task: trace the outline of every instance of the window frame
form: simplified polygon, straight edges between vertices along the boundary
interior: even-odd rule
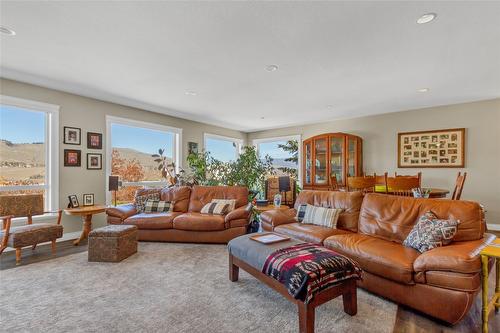
[[[298,144],[298,179],[296,180],[302,188],[302,139],[300,134],[295,134],[297,135],[292,135],[276,137],[260,138],[252,140],[252,145],[256,148],[257,154],[260,154],[259,149],[259,144],[280,141],[297,140]]]
[[[206,132],[204,133],[203,142],[203,150],[208,152],[207,147],[207,139],[213,139],[217,140],[226,141],[236,144],[236,147],[235,160],[238,159],[239,155],[241,154],[244,142],[244,140],[243,139],[226,136],[219,135]]]
[[[33,189],[45,189],[44,211],[54,211],[59,208],[59,116],[60,106],[53,104],[5,95],[0,95],[0,104],[3,105],[24,109],[35,112],[42,112],[46,114],[45,121],[45,176],[44,185],[24,185],[2,186],[0,189],[0,193],[4,191],[28,190]],[[56,214],[52,213],[34,216],[32,220],[37,221],[53,219]],[[13,225],[20,225],[27,221],[27,217],[21,217],[12,219]]]
[[[112,124],[118,124],[133,127],[173,133],[174,135],[173,156],[175,164],[176,172],[180,171],[182,159],[182,128],[178,128],[159,124],[142,121],[126,118],[107,115],[105,116],[106,126],[106,181],[111,174],[112,137],[111,132],[111,128]],[[165,186],[168,184],[163,181],[142,181],[138,182],[122,182],[122,186]],[[106,184],[106,204],[112,204],[112,196]]]

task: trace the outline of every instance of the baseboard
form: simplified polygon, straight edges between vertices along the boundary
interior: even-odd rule
[[[500,224],[487,224],[487,229],[489,230],[496,231],[500,231]]]
[[[75,232],[65,233],[64,232],[62,237],[57,239],[56,242],[60,242],[77,239],[80,237],[81,233],[81,231],[77,231]],[[8,252],[13,251],[16,249],[12,248],[9,247],[5,249],[4,252]],[[39,244],[43,244],[45,243],[41,243]]]

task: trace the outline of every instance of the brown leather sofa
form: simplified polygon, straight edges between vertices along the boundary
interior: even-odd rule
[[[161,189],[160,199],[164,201],[175,201],[173,211],[166,213],[141,213],[137,211],[133,203],[106,209],[108,224],[121,224],[136,225],[138,229],[138,239],[144,241],[192,242],[211,243],[225,243],[238,236],[245,234],[249,223],[251,212],[251,206],[248,202],[248,191],[246,187],[232,186],[196,186],[192,188],[184,186]],[[205,204],[209,203],[213,199],[236,199],[235,209],[226,215],[217,215],[201,214],[200,211]],[[141,195],[151,190],[146,189],[138,191],[137,195]]]
[[[307,241],[317,242],[357,261],[364,271],[362,280],[357,284],[362,288],[452,324],[459,322],[469,310],[480,287],[480,275],[481,267],[479,252],[484,246],[494,240],[496,236],[485,233],[485,223],[483,211],[478,203],[466,201],[455,201],[443,199],[421,199],[375,194],[366,194],[359,207],[360,199],[356,193],[304,191],[298,197],[296,207],[301,203],[305,202],[318,206],[341,207],[353,218],[356,214],[360,217],[356,226],[347,224],[339,219],[338,230],[327,230],[323,227],[296,223],[294,219],[296,209],[262,213],[261,218],[264,229],[283,233]],[[439,218],[450,218],[461,220],[452,244],[422,253],[402,245],[402,243],[420,216],[431,209]]]

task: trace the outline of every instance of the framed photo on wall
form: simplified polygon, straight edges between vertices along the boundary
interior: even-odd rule
[[[198,154],[198,143],[194,142],[188,142],[188,155],[194,154]]]
[[[101,170],[102,168],[102,154],[92,153],[87,153],[87,169],[90,170]]]
[[[64,152],[64,166],[67,167],[80,167],[81,165],[81,151],[79,150],[69,149],[65,149]]]
[[[398,133],[398,168],[463,168],[465,165],[465,128],[460,128],[456,129],[448,129],[427,131]]]
[[[87,148],[90,149],[102,149],[102,134],[100,133],[87,132]]]
[[[80,128],[70,127],[65,126],[64,128],[64,132],[63,143],[65,144],[76,145],[80,145],[81,143],[81,130]]]

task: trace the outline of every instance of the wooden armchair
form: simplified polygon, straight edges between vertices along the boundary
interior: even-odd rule
[[[16,264],[20,265],[21,257],[21,251],[23,247],[31,246],[34,251],[38,243],[51,242],[53,255],[56,249],[56,239],[62,237],[63,233],[63,228],[61,224],[62,210],[50,212],[45,212],[43,208],[43,194],[29,194],[25,195],[0,195],[0,216],[0,220],[2,220],[2,229],[0,232],[0,255],[6,247],[11,247],[16,249]],[[39,223],[33,224],[33,216],[45,214],[47,213],[57,213],[57,224],[49,223]],[[13,217],[27,217],[27,224],[22,226],[11,226]]]

